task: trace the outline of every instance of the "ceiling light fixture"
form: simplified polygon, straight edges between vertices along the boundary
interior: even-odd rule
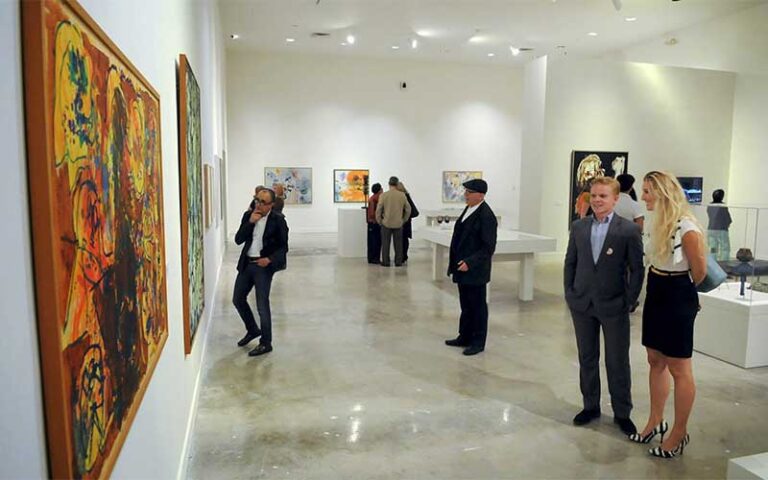
[[[411,42],[411,47],[412,49],[416,49],[418,46],[418,40],[416,39],[412,39]]]
[[[394,45],[390,47],[394,50],[399,50],[400,47],[396,45]]]
[[[234,34],[230,34],[230,38],[233,40],[237,40],[241,37],[240,36],[239,34],[232,33]]]
[[[343,42],[339,45],[344,46],[346,46],[349,45],[345,42]]]
[[[514,47],[510,47],[511,52],[513,56],[517,56],[519,55],[521,50],[518,48]]]
[[[586,35],[593,37],[599,36],[598,35],[598,33],[594,32],[590,32]]]
[[[628,22],[635,22],[637,19],[637,17],[625,17],[625,21]]]
[[[347,35],[346,39],[346,43],[347,43],[350,45],[354,45],[356,40],[354,35]]]
[[[290,38],[286,38],[286,42],[289,43],[293,43],[295,42],[295,38],[294,38],[288,37]]]
[[[490,57],[495,57],[495,53],[488,53],[487,56]]]

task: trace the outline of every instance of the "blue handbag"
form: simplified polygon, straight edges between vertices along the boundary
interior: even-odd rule
[[[696,288],[698,292],[705,293],[713,290],[725,281],[728,276],[712,254],[707,255],[707,269],[706,276],[704,279]]]

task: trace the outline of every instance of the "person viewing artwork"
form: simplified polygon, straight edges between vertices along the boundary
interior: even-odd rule
[[[694,321],[699,308],[696,286],[706,278],[706,249],[701,227],[691,211],[683,189],[676,177],[666,172],[653,171],[644,176],[642,199],[651,215],[649,248],[646,253],[650,261],[647,283],[647,293],[643,310],[642,343],[646,348],[649,366],[650,414],[642,430],[629,437],[631,441],[647,444],[657,435],[661,436],[662,444],[649,450],[649,454],[663,458],[670,458],[682,454],[690,439],[687,427],[695,396],[695,386],[691,363]],[[674,423],[671,429],[664,417],[665,404],[670,391],[670,374],[674,382]]]
[[[410,240],[413,236],[412,231],[412,219],[418,217],[419,211],[405,186],[402,182],[399,182],[397,188],[400,191],[404,193],[411,208],[411,212],[409,218],[403,225],[403,231],[402,235],[403,245],[403,261],[407,263]]]
[[[707,208],[708,220],[707,238],[710,249],[710,253],[714,255],[716,260],[722,261],[730,259],[730,249],[729,228],[732,223],[732,219],[728,208],[724,206],[723,202],[725,193],[723,189],[716,189],[712,195],[712,202]]]
[[[619,199],[615,207],[616,214],[639,225],[642,231],[644,224],[644,214],[638,202],[631,196],[634,191],[633,186],[635,182],[634,176],[627,174],[620,174],[616,178],[620,185],[620,190]]]

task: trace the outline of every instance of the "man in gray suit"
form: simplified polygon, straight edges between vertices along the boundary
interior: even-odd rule
[[[619,196],[619,183],[611,177],[600,177],[593,180],[590,190],[590,204],[594,215],[572,222],[564,269],[565,298],[571,312],[576,336],[580,368],[580,386],[583,399],[583,410],[576,415],[573,421],[574,425],[584,425],[600,416],[600,386],[599,367],[601,326],[605,339],[605,360],[614,421],[626,435],[637,432],[630,416],[632,407],[629,350],[630,332],[629,311],[639,297],[644,275],[641,231],[638,225],[614,214],[613,210]]]

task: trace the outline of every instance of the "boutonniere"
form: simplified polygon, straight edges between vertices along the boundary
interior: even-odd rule
[[[606,252],[607,255],[612,255],[614,251],[613,250],[613,249],[609,247]]]

